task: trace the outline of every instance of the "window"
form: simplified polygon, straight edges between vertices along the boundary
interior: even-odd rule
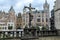
[[[2,29],[1,26],[0,29]]]
[[[42,17],[44,17],[44,13],[42,13]]]
[[[48,27],[48,24],[45,25]]]
[[[41,25],[44,27],[44,24]]]
[[[46,22],[48,22],[48,19],[46,17]]]
[[[41,22],[40,24],[36,24],[37,26],[41,26]]]
[[[41,15],[37,16],[40,17],[40,16]]]
[[[10,26],[10,24],[7,25]]]
[[[59,14],[59,21],[60,19],[60,12]]]
[[[4,27],[1,28],[4,29]]]
[[[8,28],[10,31],[13,27],[14,26],[8,26]]]
[[[13,22],[13,20],[9,20],[9,22]]]
[[[25,17],[28,18],[28,16]]]
[[[7,16],[4,17],[7,18]]]
[[[42,22],[44,22],[44,18],[42,18]]]
[[[6,30],[6,27],[5,28]]]
[[[10,25],[13,26],[13,24]]]
[[[37,22],[40,22],[40,19],[37,19]]]

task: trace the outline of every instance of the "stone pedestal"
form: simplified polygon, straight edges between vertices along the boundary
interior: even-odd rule
[[[25,40],[25,39],[28,40],[33,40],[34,38],[34,40],[37,39],[38,39],[37,32],[38,31],[34,28],[25,28],[24,31],[24,36],[20,39]]]

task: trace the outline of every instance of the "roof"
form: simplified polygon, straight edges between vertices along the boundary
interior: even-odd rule
[[[44,10],[36,10],[31,12],[34,14],[39,13],[44,13]],[[29,12],[30,11],[26,12],[28,15]]]
[[[13,10],[13,6],[11,6],[11,9],[10,7],[9,12],[14,12],[15,14],[14,8]]]

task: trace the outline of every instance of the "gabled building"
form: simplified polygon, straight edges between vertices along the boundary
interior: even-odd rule
[[[0,11],[0,30],[6,30],[10,31],[11,30],[15,30],[16,20],[15,12],[13,8],[13,7],[12,5],[8,13],[4,12],[5,11]]]

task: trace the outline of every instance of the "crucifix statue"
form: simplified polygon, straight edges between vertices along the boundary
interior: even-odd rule
[[[31,13],[32,9],[36,9],[32,7],[31,8],[31,4],[30,2],[29,7],[26,6],[24,7],[29,9],[29,27],[31,27],[31,23],[32,19],[31,17],[32,17]]]

